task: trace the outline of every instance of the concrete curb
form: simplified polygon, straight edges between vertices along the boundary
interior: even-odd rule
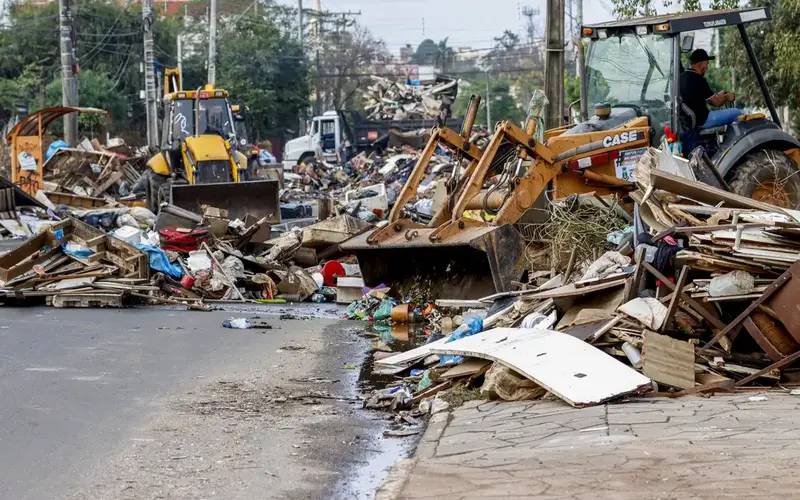
[[[419,443],[413,457],[399,460],[392,466],[383,485],[376,491],[375,500],[394,500],[399,499],[404,487],[418,462],[422,459],[428,459],[434,457],[440,439],[451,419],[453,413],[449,410],[432,416],[424,434]]]

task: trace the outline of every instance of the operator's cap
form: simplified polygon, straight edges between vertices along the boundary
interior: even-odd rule
[[[717,56],[709,56],[705,49],[697,49],[692,52],[689,58],[690,64],[695,64],[700,62],[707,61],[715,60]]]

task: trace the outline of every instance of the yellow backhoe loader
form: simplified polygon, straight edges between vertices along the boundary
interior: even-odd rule
[[[279,181],[245,181],[243,173],[247,168],[247,158],[236,149],[236,135],[228,92],[210,85],[195,91],[180,91],[180,74],[171,76],[164,88],[171,90],[164,97],[164,113],[160,151],[147,162],[149,180],[145,187],[149,207],[156,213],[162,203],[169,203],[202,214],[202,206],[207,205],[227,210],[231,218],[244,219],[248,214],[258,218],[267,217],[269,222],[280,222]]]

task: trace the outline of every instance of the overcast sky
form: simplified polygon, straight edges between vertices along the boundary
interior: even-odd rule
[[[397,55],[399,48],[409,42],[414,46],[426,38],[438,41],[448,36],[450,46],[457,47],[487,48],[493,46],[493,39],[507,29],[519,34],[525,33],[526,19],[522,14],[524,7],[539,8],[537,37],[541,34],[544,23],[545,0],[321,0],[323,10],[336,11],[360,11],[359,22],[370,29],[376,36],[383,39],[392,53]],[[613,19],[609,0],[584,0],[584,22],[597,22]],[[304,8],[313,8],[313,0],[304,0]],[[284,4],[297,5],[297,1],[281,0]]]

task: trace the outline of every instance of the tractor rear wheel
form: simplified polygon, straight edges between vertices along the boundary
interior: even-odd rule
[[[742,163],[734,167],[729,182],[732,191],[740,195],[781,207],[794,209],[800,206],[800,172],[794,162],[782,151],[774,150],[762,150],[747,155]]]

